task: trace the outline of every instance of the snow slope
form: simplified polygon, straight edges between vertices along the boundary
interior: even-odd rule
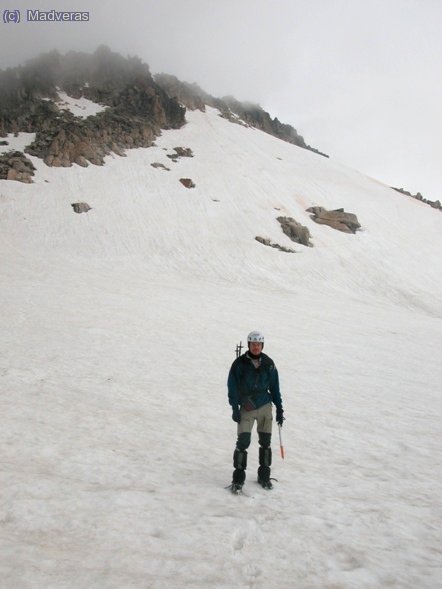
[[[96,103],[83,96],[79,98],[75,99],[59,89],[57,89],[59,99],[56,104],[60,110],[68,110],[77,117],[82,118],[86,118],[89,116],[93,116],[107,109],[105,106]]]
[[[440,401],[442,329],[442,214],[355,171],[253,129],[229,123],[211,109],[187,113],[188,124],[180,130],[164,132],[153,148],[128,151],[126,157],[108,157],[104,167],[54,169],[31,157],[37,169],[34,185],[0,181],[1,373],[0,420],[0,575],[3,589],[123,589],[208,588],[323,589],[436,588],[441,576]],[[256,327],[266,333],[266,350],[279,368],[286,418],[283,430],[286,460],[279,458],[277,436],[273,445],[275,489],[269,494],[254,483],[258,452],[255,433],[252,440],[245,497],[232,497],[223,487],[230,482],[235,431],[226,399],[226,378],[237,343]],[[364,230],[353,236],[314,223],[305,211],[312,204],[356,213]],[[292,216],[311,230],[314,248],[295,245],[282,233],[276,216]],[[257,234],[297,250],[296,254],[283,253],[254,241]],[[176,146],[191,147],[195,156],[173,162],[167,157]],[[93,208],[87,214],[75,215],[70,204],[85,201]],[[178,179],[191,177],[197,187],[187,190]],[[150,166],[158,161],[171,171]]]

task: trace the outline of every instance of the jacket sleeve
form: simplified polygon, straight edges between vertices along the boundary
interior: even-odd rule
[[[279,385],[279,377],[278,372],[274,364],[270,372],[269,387],[270,393],[271,391],[272,401],[277,408],[282,408],[282,400]]]
[[[233,408],[237,408],[240,404],[238,385],[238,365],[236,361],[232,365],[230,369],[227,382],[228,390],[228,397],[229,403]]]

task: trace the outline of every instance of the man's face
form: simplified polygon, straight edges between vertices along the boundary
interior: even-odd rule
[[[249,342],[249,349],[253,355],[259,355],[261,352],[263,347],[263,343],[261,342]]]

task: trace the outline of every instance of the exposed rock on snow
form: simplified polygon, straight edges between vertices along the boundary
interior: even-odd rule
[[[193,188],[196,186],[192,179],[188,178],[181,178],[180,181],[186,188]]]
[[[280,216],[277,219],[281,225],[283,231],[291,240],[304,246],[313,247],[313,245],[310,241],[310,233],[308,228],[302,225],[295,220],[291,217],[284,217]]]
[[[268,238],[266,238],[259,236],[255,236],[255,240],[262,244],[279,250],[284,252],[291,253],[296,253],[295,250],[286,247],[274,242]]]
[[[333,228],[346,233],[355,233],[361,226],[355,214],[351,213],[346,213],[343,208],[329,211],[322,207],[311,207],[306,210],[312,213],[311,217],[317,224],[325,224]]]
[[[80,203],[72,203],[72,205],[71,205],[76,213],[82,213],[87,212],[92,209],[91,208],[88,204],[83,202],[78,202]]]
[[[32,183],[32,176],[34,176],[35,167],[32,163],[22,152],[16,151],[11,151],[0,156],[0,179],[14,180],[26,183]]]
[[[190,148],[180,147],[175,147],[174,149],[175,153],[173,154],[169,154],[166,156],[176,162],[178,158],[185,157],[194,157],[194,155],[191,149]]]
[[[159,130],[146,123],[142,123],[137,119],[123,118],[109,110],[98,116],[82,120],[73,118],[70,113],[65,113],[62,121],[55,121],[51,129],[45,132],[39,132],[35,141],[26,151],[32,155],[42,157],[47,165],[57,167],[69,167],[74,163],[85,167],[88,161],[95,165],[103,165],[105,156],[114,153],[123,157],[125,148],[147,147],[151,146]]]
[[[248,124],[241,119],[240,116],[231,111],[227,109],[220,112],[219,116],[229,121],[229,122],[241,125],[245,127],[252,127],[252,125]]]
[[[151,164],[151,166],[158,169],[162,169],[168,171],[170,171],[170,168],[166,167],[164,164],[157,162],[155,162]]]
[[[442,205],[440,201],[438,200],[434,201],[424,198],[422,194],[418,192],[414,195],[408,191],[402,188],[398,188],[392,187],[395,191],[400,192],[400,193],[420,201],[431,206],[431,207],[442,211]]]

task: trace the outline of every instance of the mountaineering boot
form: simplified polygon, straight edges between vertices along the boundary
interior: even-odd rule
[[[241,484],[237,484],[232,482],[232,484],[228,487],[234,495],[235,494],[241,494],[243,485]]]
[[[270,479],[268,480],[263,480],[258,477],[258,483],[265,489],[269,490],[273,489],[273,485]]]

